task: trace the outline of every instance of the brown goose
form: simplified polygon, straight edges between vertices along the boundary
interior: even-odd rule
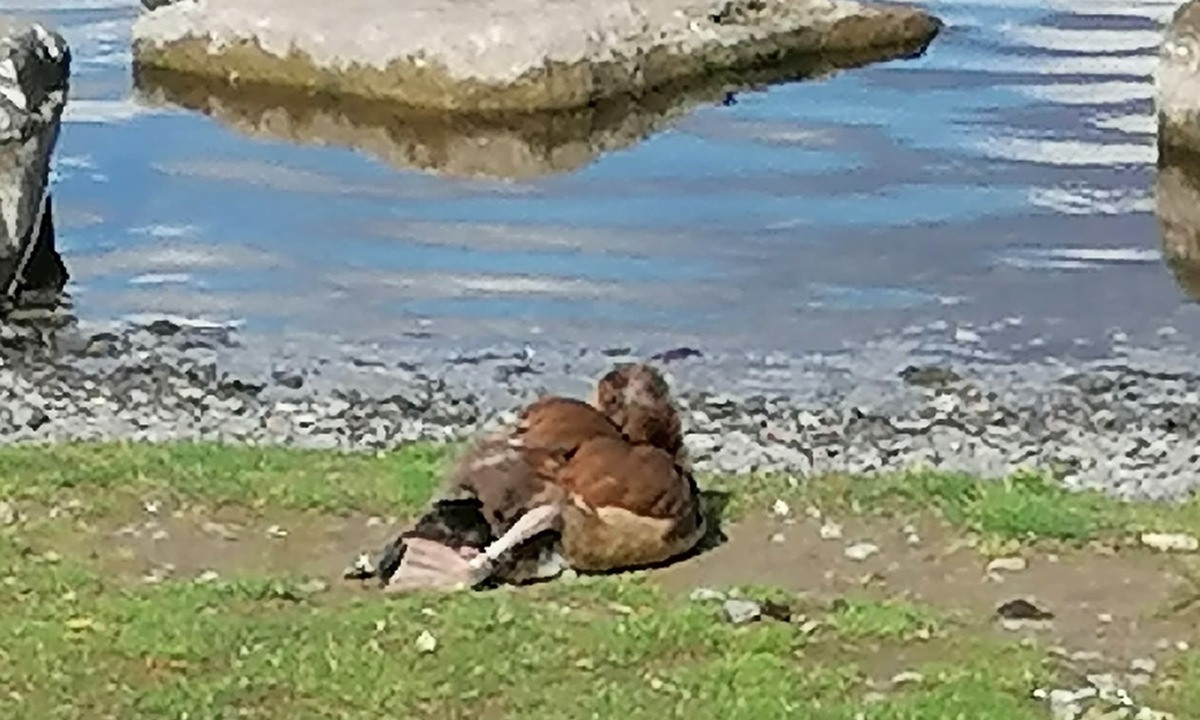
[[[425,587],[471,587],[494,575],[509,582],[557,574],[565,565],[583,571],[607,571],[660,563],[691,549],[706,531],[696,485],[682,458],[682,426],[663,377],[649,365],[637,364],[617,368],[600,379],[591,404],[560,397],[542,398],[525,409],[512,427],[490,435],[468,451],[448,479],[448,498],[475,498],[497,538],[475,557],[436,538],[405,537],[406,550],[388,587],[394,591]]]

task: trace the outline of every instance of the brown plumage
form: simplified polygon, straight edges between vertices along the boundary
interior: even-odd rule
[[[662,562],[691,549],[706,531],[696,485],[684,463],[681,424],[663,377],[649,365],[637,364],[614,369],[600,380],[591,404],[563,397],[542,397],[523,410],[515,423],[480,440],[465,453],[447,479],[446,490],[449,496],[477,498],[497,538],[486,553],[492,561],[483,565],[434,542],[411,543],[398,574],[397,589],[473,585],[491,575],[510,582],[543,574],[534,565],[547,563],[546,533],[558,533],[561,556],[569,566],[586,571],[614,570]]]
[[[583,445],[557,476],[557,484],[567,495],[568,502],[563,504],[561,527],[562,554],[570,567],[585,571],[606,571],[660,563],[691,549],[703,535],[706,529],[697,487],[692,476],[662,449],[648,445],[634,445],[622,439],[594,438]]]
[[[503,533],[519,515],[542,500],[556,473],[585,441],[596,437],[621,438],[621,432],[608,418],[591,405],[575,399],[553,396],[538,399],[522,410],[515,422],[485,437],[469,448],[459,460],[443,485],[444,492],[451,497],[471,496],[479,499],[496,535]]]
[[[671,396],[670,389],[664,377],[655,367],[645,363],[630,363],[617,366],[599,379],[591,403],[612,421],[633,444],[647,444],[660,448],[682,463],[686,463],[681,418]]]
[[[468,558],[462,546],[474,542],[479,551],[505,533],[528,509],[563,498],[554,485],[555,475],[583,442],[595,437],[621,438],[621,433],[611,421],[591,405],[575,399],[551,396],[534,401],[511,423],[477,440],[462,454],[444,480],[440,494],[413,530],[402,533],[384,548],[379,561],[379,579],[387,584],[403,562],[409,547],[428,541],[424,546],[428,552],[438,552],[438,546],[449,548]],[[550,530],[507,553],[495,566],[495,577],[503,582],[520,583],[552,575],[561,570],[557,532]],[[477,542],[479,529],[470,518],[467,507],[478,508],[478,518],[485,522],[486,540]],[[445,528],[441,533],[418,532],[422,527]]]

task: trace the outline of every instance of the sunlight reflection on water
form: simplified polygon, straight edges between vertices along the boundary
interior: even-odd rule
[[[548,321],[589,311],[621,320],[631,330],[674,322],[715,341],[754,338],[796,349],[830,346],[934,315],[980,324],[1003,315],[1027,316],[1079,335],[1104,333],[1112,325],[1147,325],[1188,312],[1168,273],[1160,268],[1151,192],[1155,157],[1150,75],[1161,25],[1176,3],[1108,0],[933,0],[925,5],[949,24],[925,56],[740,95],[731,106],[707,105],[647,123],[649,136],[589,159],[586,140],[562,149],[534,146],[518,133],[501,138],[515,168],[580,166],[574,170],[516,181],[472,180],[427,171],[439,162],[471,161],[478,137],[341,127],[337,137],[297,144],[271,132],[298,132],[300,120],[279,111],[243,120],[261,124],[253,138],[219,120],[135,99],[129,76],[128,35],[137,0],[20,1],[22,6],[60,26],[76,53],[72,95],[55,165],[62,237],[81,316],[98,318],[150,312],[245,318],[250,326],[346,334],[373,332],[402,316],[524,317]],[[1138,303],[1121,302],[1109,289],[1120,283]],[[328,118],[312,116],[306,134]]]

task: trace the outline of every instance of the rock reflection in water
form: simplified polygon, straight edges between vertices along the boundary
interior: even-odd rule
[[[1200,156],[1160,142],[1156,186],[1156,213],[1160,231],[1164,260],[1179,287],[1192,299],[1200,303]]]
[[[808,79],[896,57],[896,48],[830,56],[795,58],[772,67],[736,74],[718,74],[697,83],[668,86],[644,96],[609,99],[583,109],[562,112],[509,115],[444,114],[403,108],[395,104],[349,96],[302,92],[278,87],[225,82],[146,67],[134,66],[134,85],[142,101],[154,104],[173,104],[205,114],[244,134],[301,143],[354,148],[398,169],[414,169],[457,177],[523,180],[578,170],[608,152],[627,148],[664,129],[692,109],[702,104],[726,102],[730,93],[778,83]],[[924,49],[913,49],[906,57],[919,56]]]

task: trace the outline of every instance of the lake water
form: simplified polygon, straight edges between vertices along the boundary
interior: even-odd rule
[[[387,342],[410,330],[518,339],[539,331],[599,344],[633,342],[652,335],[709,346],[825,350],[941,320],[962,339],[987,330],[1007,353],[1066,353],[1101,344],[1118,329],[1136,341],[1173,326],[1177,338],[1200,337],[1200,314],[1161,261],[1154,211],[1155,149],[1151,75],[1162,27],[1176,3],[1140,0],[935,0],[924,4],[948,24],[924,56],[737,95],[733,104],[709,103],[656,123],[656,133],[596,157],[557,157],[519,146],[509,153],[526,177],[514,180],[463,177],[447,158],[421,156],[366,129],[353,148],[329,136],[323,144],[242,132],[221,119],[140,101],[133,91],[128,40],[137,0],[0,0],[0,7],[45,18],[66,34],[75,55],[71,97],[57,154],[55,208],[75,312],[87,320],[163,314],[240,322],[259,332]],[[471,154],[459,148],[455,162],[471,162]]]

